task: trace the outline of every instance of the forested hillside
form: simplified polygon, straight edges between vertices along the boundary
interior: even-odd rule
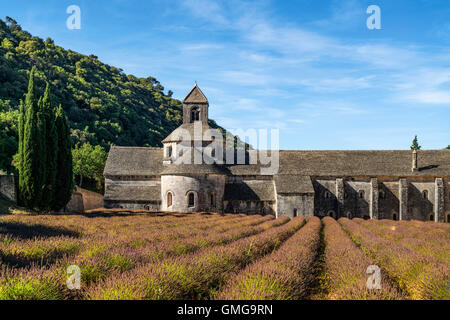
[[[160,146],[160,141],[181,124],[182,114],[181,101],[171,98],[173,92],[164,93],[164,88],[154,77],[140,78],[126,74],[120,69],[103,63],[94,55],[87,56],[58,46],[49,37],[45,40],[34,36],[23,30],[17,22],[7,16],[6,21],[0,20],[0,170],[10,171],[12,157],[17,151],[17,129],[19,101],[24,98],[27,88],[29,73],[33,65],[37,66],[36,85],[38,95],[42,95],[45,87],[44,79],[48,80],[52,87],[52,99],[55,105],[62,104],[64,110],[69,119],[73,144],[88,142],[93,145],[100,145],[109,150],[110,144],[129,146]],[[213,128],[218,126],[212,121]]]

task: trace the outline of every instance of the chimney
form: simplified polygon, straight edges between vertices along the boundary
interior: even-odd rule
[[[418,158],[417,151],[415,148],[412,153],[412,172],[417,172],[418,170]]]

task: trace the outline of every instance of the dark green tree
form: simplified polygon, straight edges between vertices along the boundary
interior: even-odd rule
[[[40,210],[44,210],[46,208],[43,204],[44,192],[46,180],[47,171],[46,164],[47,158],[46,151],[47,153],[46,146],[46,126],[45,115],[43,107],[43,99],[44,98],[40,97],[38,103],[37,123],[38,125],[38,135],[36,141],[39,151],[38,159],[39,163],[39,177],[38,177],[41,189],[40,193],[41,195],[37,204],[37,206]]]
[[[58,135],[55,124],[56,109],[52,104],[50,93],[50,86],[47,81],[45,92],[42,102],[41,110],[45,124],[44,132],[42,135],[42,141],[46,141],[43,147],[43,152],[45,148],[45,166],[44,189],[40,207],[45,210],[49,210],[54,202],[55,194],[55,187],[57,172],[58,137]]]
[[[76,146],[72,151],[73,163],[73,170],[75,176],[79,176],[79,186],[81,187],[83,182],[83,178],[87,178],[95,180],[97,185],[97,189],[101,189],[101,185],[103,178],[103,173],[108,154],[101,146],[96,146],[94,147],[88,142],[80,146]]]
[[[55,123],[58,140],[57,166],[57,177],[55,185],[55,199],[52,208],[55,210],[59,210],[65,207],[71,197],[74,188],[73,177],[73,171],[71,147],[70,132],[66,117],[61,105],[58,106],[55,117]]]
[[[19,173],[19,190],[20,192],[21,179],[23,178],[21,174],[22,170],[23,170],[21,166],[23,165],[23,141],[24,131],[25,111],[25,107],[23,101],[24,100],[20,100],[19,117],[18,140],[18,155],[15,160],[16,161],[15,165]],[[18,195],[18,199],[17,199],[19,204],[22,204],[21,194],[19,191]]]
[[[421,147],[418,143],[418,139],[416,134],[415,137],[412,142],[412,144],[410,148],[412,149],[410,150],[420,150],[421,148]]]
[[[20,198],[23,204],[30,208],[35,208],[39,203],[42,195],[41,164],[40,150],[41,144],[39,140],[40,138],[39,122],[38,117],[38,102],[35,95],[34,76],[37,68],[33,67],[30,73],[28,91],[25,100],[25,118],[23,126],[23,133],[22,154],[18,157],[21,159],[19,176],[19,188]]]

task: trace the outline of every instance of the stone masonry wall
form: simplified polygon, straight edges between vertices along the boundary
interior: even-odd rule
[[[393,219],[395,214],[398,220],[399,214],[399,183],[398,179],[393,180],[389,180],[379,181],[379,187],[378,185],[379,190],[378,207],[379,212],[378,215],[378,219]]]
[[[314,215],[314,194],[291,194],[287,195],[279,194],[277,196],[277,217],[287,216],[292,218],[298,216],[310,217]]]
[[[417,181],[409,181],[408,186],[408,220],[430,220],[430,215],[434,216],[433,211],[433,207],[435,199],[435,185],[434,180],[429,182]]]
[[[193,212],[204,211],[223,212],[223,199],[225,183],[225,176],[217,175],[212,175],[184,176],[168,175],[161,177],[161,186],[162,210],[181,212]],[[194,193],[195,203],[192,207],[188,206],[188,195],[190,192]],[[167,202],[168,196],[168,192],[172,192],[172,206],[168,207]],[[211,193],[214,193],[215,201],[215,207],[211,206]]]
[[[15,179],[13,175],[0,175],[0,195],[1,195],[7,199],[14,202],[17,202]]]

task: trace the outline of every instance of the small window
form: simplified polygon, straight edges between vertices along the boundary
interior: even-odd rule
[[[430,221],[434,221],[434,215],[432,214],[430,214],[429,219]]]
[[[194,207],[195,205],[195,197],[194,192],[193,194],[192,192],[188,194],[188,207]]]
[[[352,219],[352,213],[349,211],[347,211],[346,216],[348,219]]]
[[[293,211],[294,218],[295,217],[299,216],[298,215],[298,210],[295,208]]]
[[[428,200],[428,190],[423,190],[422,194],[423,198]]]
[[[191,123],[195,121],[199,121],[200,115],[200,111],[198,107],[195,107],[191,109]]]
[[[397,214],[394,213],[392,216],[392,219],[395,221],[397,221]]]
[[[214,158],[215,158],[216,152],[215,153],[215,149],[214,147],[211,151],[211,157]]]
[[[360,190],[358,193],[358,195],[360,199],[364,199],[364,190]]]
[[[169,146],[167,148],[167,156],[168,158],[172,157],[172,148],[173,147]]]
[[[330,197],[331,199],[331,193],[329,191],[325,191],[325,198],[329,199]]]
[[[335,212],[332,210],[331,209],[328,213],[328,217],[329,216],[333,218],[336,218]]]
[[[348,198],[348,194],[345,190],[344,195],[344,199],[347,199]]]
[[[167,197],[167,205],[168,207],[172,206],[173,202],[173,196],[171,192],[168,192]]]
[[[379,198],[381,199],[385,199],[385,197],[386,195],[384,190],[379,190]]]
[[[216,205],[215,196],[214,192],[211,192],[210,197],[210,199],[211,207],[215,207]]]
[[[447,214],[447,223],[450,223],[450,214]]]

